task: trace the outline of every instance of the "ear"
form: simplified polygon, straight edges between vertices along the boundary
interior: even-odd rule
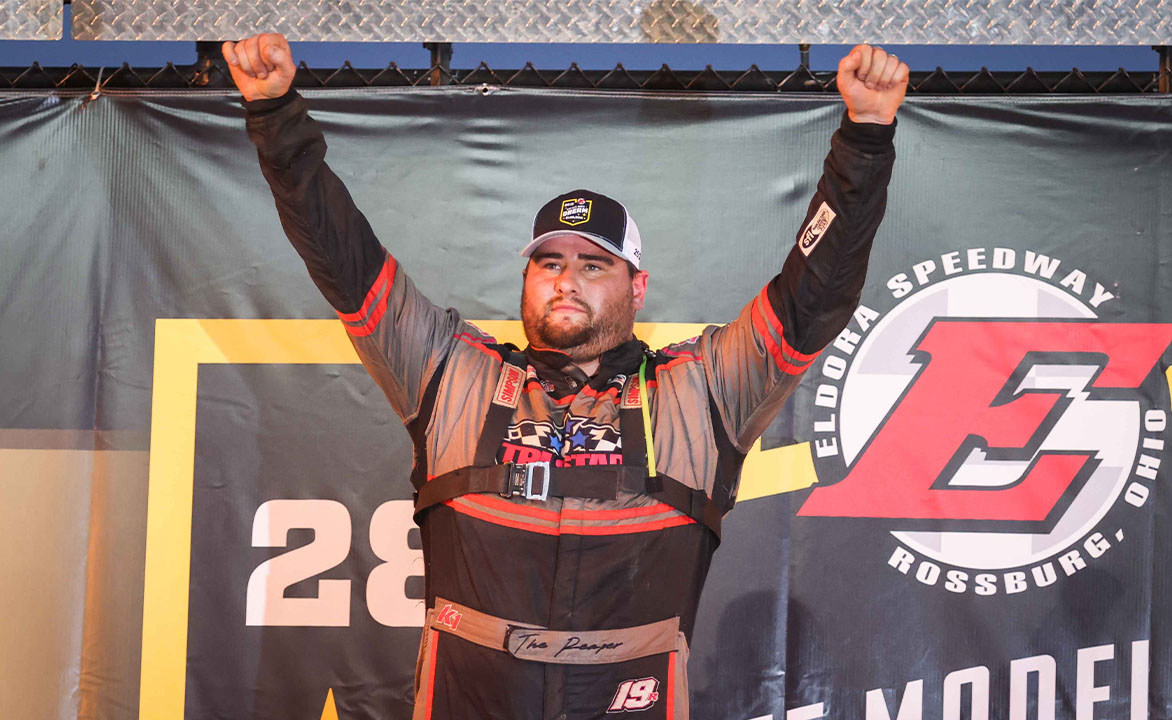
[[[632,286],[633,304],[636,311],[641,310],[644,305],[649,276],[648,272],[644,270],[639,270],[631,280]]]

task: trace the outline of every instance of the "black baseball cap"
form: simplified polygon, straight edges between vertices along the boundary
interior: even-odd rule
[[[589,190],[577,189],[554,198],[545,204],[537,213],[534,222],[532,240],[521,252],[521,256],[527,258],[546,240],[553,236],[568,233],[579,235],[609,252],[631,262],[638,270],[640,266],[641,250],[641,239],[638,229],[626,208],[616,200]]]

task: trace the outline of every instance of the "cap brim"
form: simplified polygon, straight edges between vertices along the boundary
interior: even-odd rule
[[[558,230],[548,232],[532,240],[521,252],[521,257],[529,258],[537,248],[547,240],[557,236],[566,235],[574,235],[587,240],[599,246],[600,248],[617,257],[623,257],[619,254],[614,252],[613,246],[608,242],[589,233],[571,230]]]
[[[591,242],[611,255],[619,258],[626,262],[631,262],[638,269],[639,263],[619,253],[614,252],[614,246],[608,241],[588,233],[569,229],[559,229],[545,233],[532,240],[521,252],[521,257],[528,258],[535,252],[537,248],[547,240],[556,236],[567,235],[575,235]]]

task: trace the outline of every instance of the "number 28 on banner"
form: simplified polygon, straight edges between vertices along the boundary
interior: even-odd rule
[[[264,561],[250,575],[247,586],[246,624],[250,626],[300,626],[343,627],[350,625],[351,579],[322,579],[317,581],[316,597],[285,597],[285,588],[329,571],[345,561],[351,550],[352,525],[349,510],[338,501],[323,499],[278,499],[265,502],[256,511],[252,530],[252,546],[257,547],[287,547],[290,529],[311,529],[315,535],[310,543]],[[413,506],[410,500],[394,500],[382,504],[375,510],[370,523],[370,546],[376,557],[382,561],[371,570],[366,585],[367,606],[372,617],[385,626],[422,627],[424,619],[423,600],[407,597],[406,580],[423,574],[422,550],[409,547],[408,534],[415,526],[412,518]]]

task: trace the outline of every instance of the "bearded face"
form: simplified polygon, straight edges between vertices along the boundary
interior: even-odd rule
[[[557,295],[543,303],[532,297],[527,283],[522,294],[521,313],[525,333],[528,343],[536,347],[559,350],[566,353],[576,362],[593,359],[610,349],[632,338],[635,313],[634,299],[629,283],[625,293],[616,293],[604,299],[597,310],[578,298]],[[572,305],[577,311],[564,310],[564,305]]]
[[[581,236],[566,234],[546,240],[533,254],[525,271],[521,307],[522,320],[528,342],[534,347],[560,350],[568,354],[576,364],[594,361],[604,352],[632,338],[635,313],[641,307],[646,285],[646,273],[641,271],[632,276],[624,260],[608,252]]]

